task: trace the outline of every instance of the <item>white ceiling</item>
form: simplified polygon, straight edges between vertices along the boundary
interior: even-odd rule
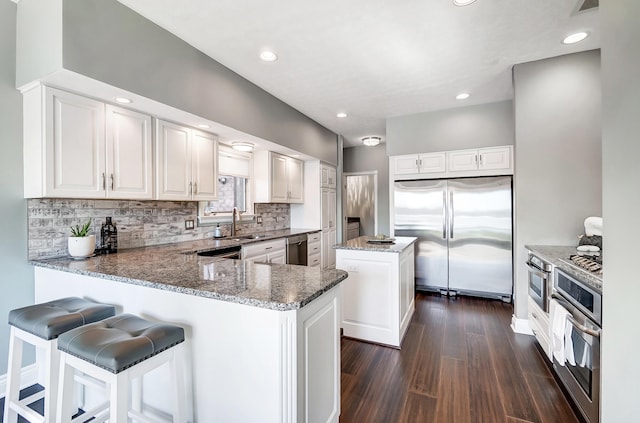
[[[469,6],[459,7],[448,0],[121,0],[119,1],[176,35],[211,57],[345,138],[345,146],[356,146],[365,135],[385,136],[385,120],[389,117],[512,99],[511,68],[514,64],[600,47],[598,9],[576,13],[579,0],[478,0]],[[586,40],[570,47],[560,42],[568,34],[580,30],[591,34]],[[262,63],[257,56],[263,48],[272,48],[280,59],[273,63]],[[463,91],[471,92],[471,97],[464,101],[455,100],[455,95]],[[348,113],[348,118],[338,119],[335,114],[341,111]]]

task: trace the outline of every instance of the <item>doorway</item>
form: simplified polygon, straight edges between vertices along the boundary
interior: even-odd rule
[[[345,220],[347,232],[345,239],[354,238],[353,228],[358,227],[358,236],[372,236],[376,235],[378,229],[377,196],[377,171],[367,172],[345,173],[345,195],[346,199],[345,216]],[[349,226],[353,229],[349,236]]]

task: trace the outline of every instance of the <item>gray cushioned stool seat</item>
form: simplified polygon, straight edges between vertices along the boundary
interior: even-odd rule
[[[76,297],[69,297],[12,310],[9,314],[9,324],[46,340],[54,339],[63,333],[88,323],[92,323],[115,315],[115,306],[97,303]]]
[[[57,349],[80,358],[106,370],[117,373],[184,341],[184,328],[172,325],[152,322],[130,314],[123,314],[92,324],[83,326],[60,335]]]

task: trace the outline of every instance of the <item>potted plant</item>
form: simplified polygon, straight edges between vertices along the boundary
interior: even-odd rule
[[[68,250],[71,257],[78,258],[85,258],[91,256],[95,250],[95,235],[88,235],[92,219],[90,218],[83,226],[77,225],[71,227],[71,235],[68,239]]]

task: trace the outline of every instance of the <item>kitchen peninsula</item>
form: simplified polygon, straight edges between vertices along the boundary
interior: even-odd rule
[[[226,247],[229,242],[208,240],[139,249],[77,261],[67,258],[34,261],[36,303],[66,296],[79,296],[118,306],[118,312],[134,313],[148,319],[169,322],[183,326],[189,346],[192,383],[186,385],[194,406],[194,421],[205,422],[305,422],[312,418],[337,423],[340,411],[340,342],[339,337],[340,283],[348,274],[340,270],[325,270],[315,267],[252,263],[248,261],[199,256],[193,251],[202,250],[207,243],[209,249]],[[144,381],[143,400],[154,408],[165,412],[170,401],[162,395],[168,376],[162,369]]]
[[[336,267],[348,271],[349,275],[342,287],[342,326],[345,336],[400,348],[402,340],[412,318],[415,306],[414,251],[415,237],[399,237],[381,240],[366,236],[361,236],[336,246]]]

